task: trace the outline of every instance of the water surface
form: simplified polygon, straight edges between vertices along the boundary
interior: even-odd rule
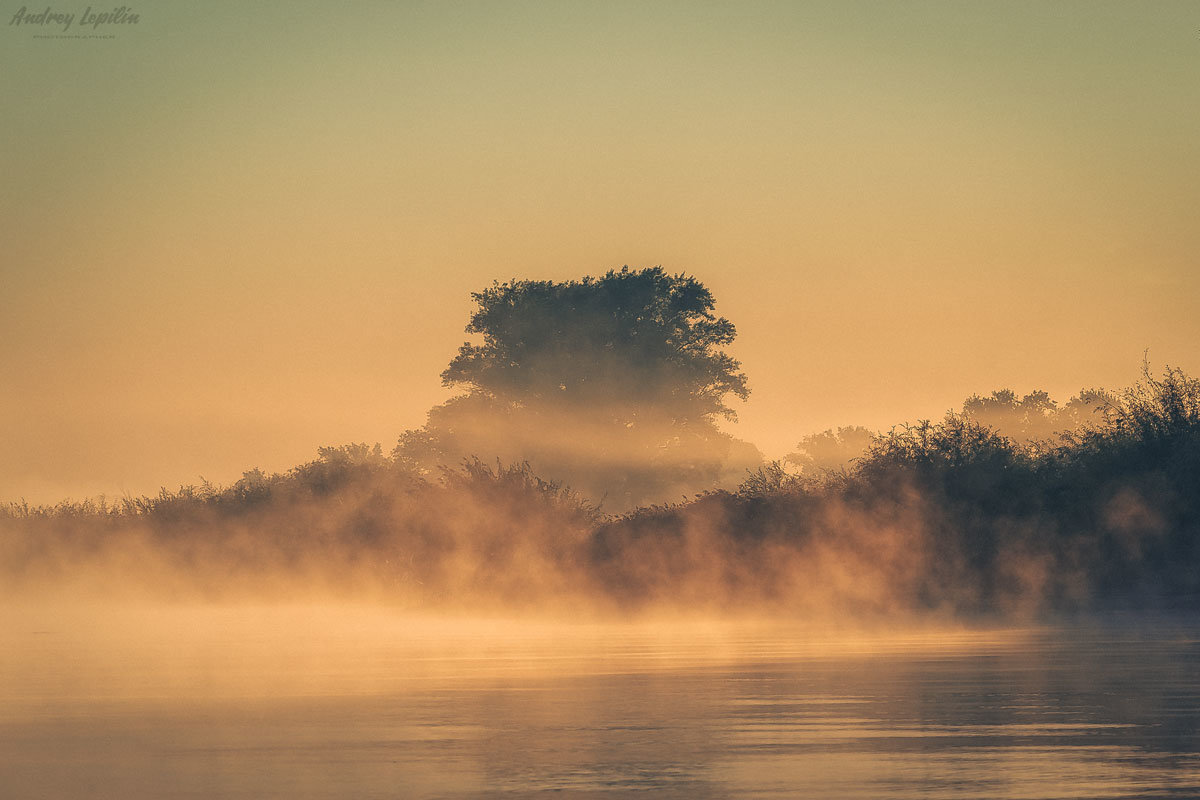
[[[1199,797],[1200,786],[1200,629],[1185,624],[1128,620],[1066,628],[815,632],[794,626],[743,623],[573,624],[415,618],[375,608],[296,606],[67,608],[39,605],[4,609],[0,639],[0,796],[8,798],[334,798],[626,797],[1067,798]]]

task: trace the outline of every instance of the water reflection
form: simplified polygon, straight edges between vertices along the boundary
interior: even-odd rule
[[[229,608],[14,612],[6,617],[0,659],[0,792],[5,797],[393,797],[466,798],[513,796],[619,797],[652,791],[655,797],[1046,798],[1200,797],[1200,646],[1193,630],[1177,625],[1095,627],[1083,630],[968,631],[832,636],[767,625],[676,624],[663,626],[543,625],[408,619],[375,610]]]

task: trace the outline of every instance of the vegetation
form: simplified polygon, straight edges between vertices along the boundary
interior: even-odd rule
[[[807,476],[817,476],[847,469],[868,450],[877,434],[862,426],[839,427],[836,432],[831,429],[804,437],[797,445],[797,450],[787,456],[786,462],[799,470],[800,474]]]
[[[622,510],[736,482],[745,469],[761,460],[755,448],[718,430],[716,420],[736,417],[726,399],[748,397],[747,378],[723,348],[733,342],[736,330],[729,320],[715,315],[713,294],[692,276],[667,274],[661,267],[638,270],[623,269],[569,281],[511,281],[473,294],[477,307],[465,330],[483,341],[464,344],[441,376],[445,385],[463,392],[430,412],[426,426],[401,436],[395,455],[401,463],[430,475],[474,456],[530,463],[538,473],[567,483],[610,509]]]
[[[414,467],[401,447],[393,457],[365,444],[321,449],[316,460],[276,476],[253,469],[230,487],[196,486],[151,497],[61,503],[50,508],[11,503],[0,510],[0,565],[8,589],[67,580],[88,564],[105,564],[106,581],[125,582],[131,569],[162,591],[251,592],[276,582],[372,590],[403,602],[436,605],[577,603],[630,610],[666,604],[688,609],[747,608],[793,614],[925,612],[1026,615],[1125,608],[1200,609],[1200,382],[1173,368],[1117,394],[1091,393],[1063,408],[1085,409],[1084,424],[1045,439],[1028,420],[1064,413],[1041,393],[1020,400],[1006,391],[968,400],[963,411],[874,435],[861,455],[838,469],[812,470],[775,462],[752,472],[737,491],[712,491],[687,502],[639,508],[619,516],[608,515],[561,483],[541,479],[529,464],[469,460],[436,474]],[[997,405],[1020,413],[1026,434],[1011,435],[987,423],[985,411]],[[802,449],[854,439],[858,428],[808,438]]]

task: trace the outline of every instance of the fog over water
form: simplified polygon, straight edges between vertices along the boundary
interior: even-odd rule
[[[317,459],[280,475],[251,471],[231,487],[194,486],[152,497],[4,505],[0,519],[0,784],[4,797],[390,797],[439,798],[664,796],[668,797],[1055,798],[1191,797],[1200,791],[1200,664],[1195,480],[1200,459],[1200,383],[1170,369],[1121,392],[1084,394],[1061,407],[1041,395],[969,397],[963,412],[869,436],[848,428],[807,438],[789,462],[762,464],[737,486],[617,514],[526,464],[469,460],[434,471],[416,463],[404,437],[392,455],[366,445],[321,448]],[[1092,415],[1103,413],[1052,442],[1027,433],[1075,414]],[[668,459],[650,465],[673,480],[715,476]],[[565,463],[579,470],[595,442],[584,440]]]
[[[0,781],[7,797],[350,797],[475,798],[509,796],[627,797],[649,792],[666,797],[1057,798],[1189,797],[1200,791],[1200,639],[1195,625],[1160,619],[1072,627],[971,628],[927,625],[862,629],[689,619],[640,623],[571,623],[491,618],[417,618],[376,607],[324,603],[316,605],[104,605],[5,609],[0,642]]]
[[[1200,314],[1200,225],[1200,7],[1193,3],[705,2],[262,3],[158,0],[121,9],[91,32],[54,17],[77,9],[33,5],[0,12],[0,550],[0,798],[742,798],[1200,798]]]

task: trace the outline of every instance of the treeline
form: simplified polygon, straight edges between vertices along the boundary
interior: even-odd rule
[[[356,593],[427,607],[583,608],[631,611],[655,608],[861,615],[928,611],[978,615],[1033,615],[1094,609],[1200,609],[1200,381],[1170,368],[1119,394],[1094,393],[1061,409],[1039,392],[1020,399],[1008,392],[968,400],[963,412],[865,437],[859,428],[809,437],[789,463],[772,463],[748,475],[739,490],[706,492],[690,501],[611,516],[561,484],[541,479],[526,465],[502,465],[473,459],[433,476],[366,444],[320,449],[317,459],[280,475],[251,471],[231,487],[195,486],[151,497],[73,502],[37,507],[9,503],[0,510],[0,572],[9,591],[76,586],[98,591],[138,585],[156,592],[220,595],[317,589]],[[1004,406],[1026,422],[1025,435],[1004,431],[979,410],[999,414]],[[854,442],[850,462],[811,455],[829,440]],[[1070,410],[1080,418],[1063,433],[1051,433],[1046,418]]]
[[[769,554],[798,548],[816,568],[803,571],[816,595],[869,608],[941,609],[981,614],[1113,609],[1200,608],[1200,381],[1170,368],[1158,379],[1147,373],[1141,383],[1119,394],[1083,393],[1084,400],[1061,411],[1047,404],[1045,415],[1077,423],[1052,437],[1016,439],[977,419],[978,397],[941,421],[901,426],[875,438],[847,468],[818,475],[791,472],[777,462],[758,471],[733,495],[716,494],[664,515],[623,520],[600,535],[636,547],[640,536],[676,535],[689,517],[718,518],[729,534]],[[764,562],[761,574],[772,575],[774,564],[787,563],[780,580],[791,579],[791,562],[786,558]],[[1010,406],[1011,393],[994,394]]]
[[[563,592],[574,570],[570,560],[599,515],[595,508],[562,486],[542,480],[525,465],[493,466],[475,459],[433,480],[364,444],[319,448],[318,459],[273,476],[253,469],[230,487],[186,486],[151,497],[89,500],[34,507],[10,503],[0,513],[0,566],[7,587],[17,591],[49,589],[136,590],[211,597],[329,591],[391,599],[400,604],[463,605],[498,602],[521,605]]]

